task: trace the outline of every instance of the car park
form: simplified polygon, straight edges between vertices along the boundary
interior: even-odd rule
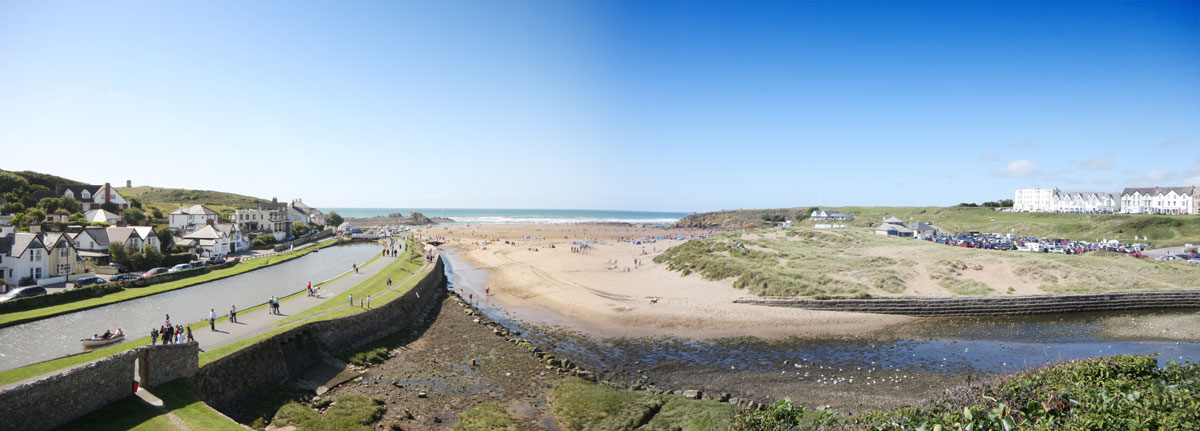
[[[0,303],[6,302],[11,300],[47,294],[46,288],[39,286],[28,286],[30,287],[19,288],[0,296]]]
[[[163,274],[169,272],[169,269],[164,267],[156,267],[144,273],[142,277],[148,277],[156,275]]]
[[[88,277],[82,277],[74,281],[73,285],[77,288],[97,284],[103,284],[107,281],[99,277],[93,276]]]

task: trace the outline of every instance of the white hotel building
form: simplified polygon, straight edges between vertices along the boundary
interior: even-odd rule
[[[1188,187],[1161,187],[1125,188],[1121,195],[1122,212],[1137,214],[1200,214],[1200,190],[1193,186]]]
[[[1105,192],[1076,192],[1062,191],[1056,188],[1049,189],[1033,188],[1016,190],[1014,198],[1014,211],[1023,212],[1060,212],[1083,213],[1111,213],[1120,212],[1122,207],[1122,200],[1120,194]]]

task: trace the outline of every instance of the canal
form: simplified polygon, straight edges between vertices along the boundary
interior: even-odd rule
[[[0,329],[0,370],[7,370],[83,351],[79,340],[110,329],[123,328],[129,340],[148,336],[150,329],[161,326],[166,314],[170,314],[173,323],[188,323],[206,320],[210,309],[215,308],[219,314],[227,314],[232,304],[240,310],[263,303],[271,296],[284,296],[304,289],[308,282],[315,284],[334,277],[350,269],[354,263],[361,264],[380,251],[376,244],[352,244],[327,248],[286,262],[227,278],[159,294]]]

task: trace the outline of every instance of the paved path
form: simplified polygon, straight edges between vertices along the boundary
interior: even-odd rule
[[[303,295],[282,301],[280,307],[281,315],[269,314],[269,307],[247,313],[238,312],[238,323],[218,322],[213,332],[207,324],[192,327],[193,335],[203,351],[249,338],[284,327],[300,324],[325,314],[349,307],[348,304],[280,326],[274,326],[274,322],[285,319],[292,315],[316,306],[356,286],[381,272],[398,258],[381,256],[369,265],[360,266],[357,273],[350,271],[347,275],[327,284],[320,286],[319,292],[320,296],[314,297]],[[393,287],[398,287],[414,276],[421,273],[427,264],[402,280],[393,280]],[[218,317],[228,315],[228,309],[218,309]]]

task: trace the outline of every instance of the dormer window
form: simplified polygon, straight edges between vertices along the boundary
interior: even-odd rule
[[[65,197],[74,198],[74,193],[70,190],[69,189],[65,191],[64,196]]]
[[[84,189],[81,193],[81,197],[84,199],[89,199],[91,196],[89,191],[85,190]]]

